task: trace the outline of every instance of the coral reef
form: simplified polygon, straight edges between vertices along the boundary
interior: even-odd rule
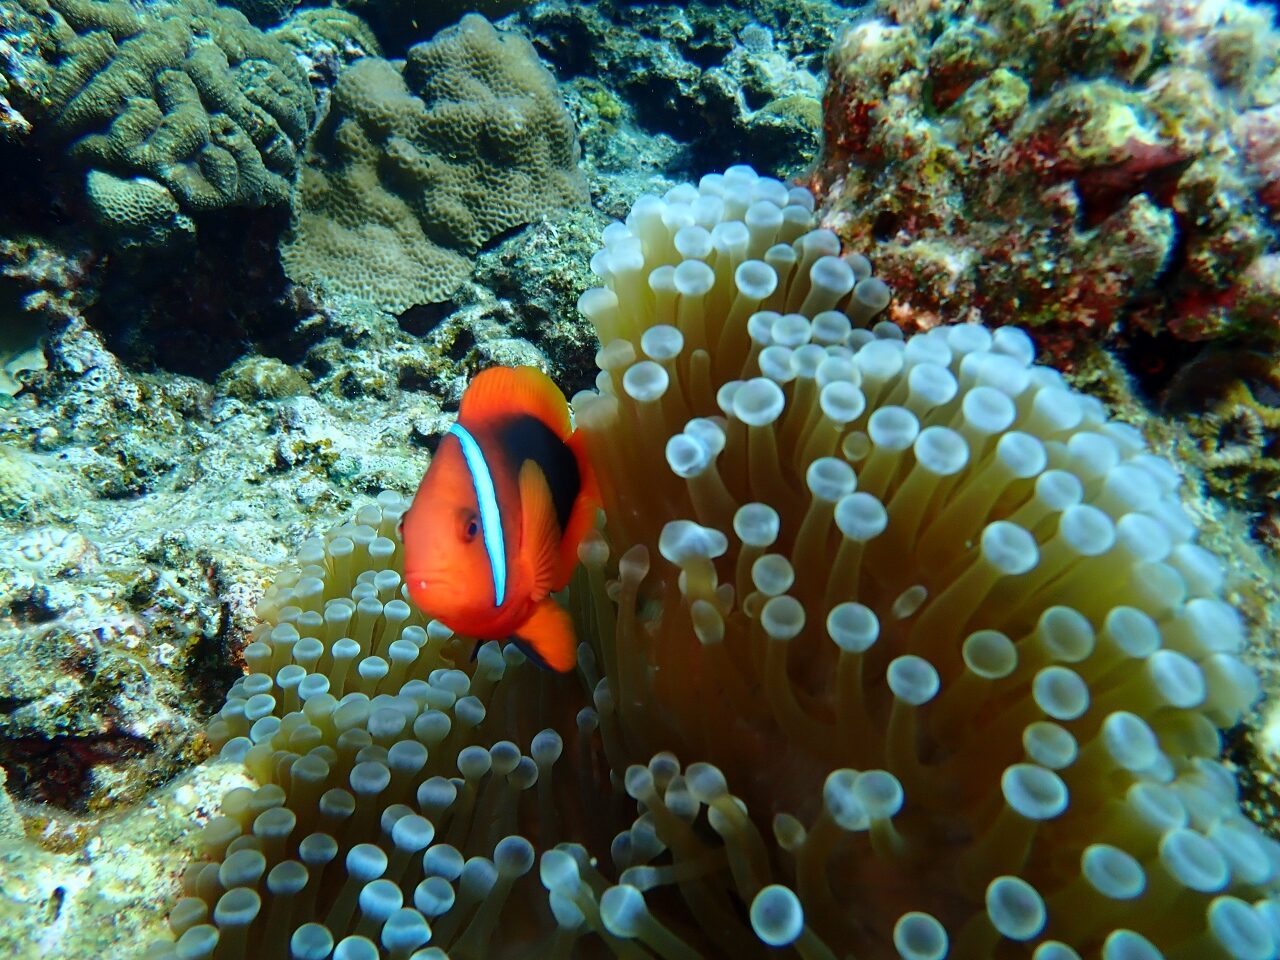
[[[561,207],[585,200],[585,187],[576,169],[579,148],[553,80],[523,37],[500,33],[479,15],[468,15],[460,24],[409,50],[403,69],[372,56],[356,62],[342,74],[333,92],[329,113],[312,140],[298,186],[292,227],[280,250],[286,273],[299,285],[318,287],[330,295],[358,296],[393,312],[444,299],[467,278],[475,249],[500,233]]]
[[[2,759],[11,774],[10,787],[22,797],[69,809],[92,810],[135,799],[188,765],[196,731],[186,701],[199,691],[189,688],[186,671],[200,646],[218,634],[229,606],[216,593],[224,584],[211,568],[216,553],[200,555],[168,520],[119,531],[121,500],[161,485],[183,455],[193,457],[200,448],[193,433],[182,429],[179,410],[200,404],[199,390],[189,383],[145,384],[127,375],[81,322],[72,321],[46,343],[51,365],[28,385],[29,397],[58,401],[47,406],[16,406],[9,411],[0,434],[0,521],[5,525],[7,549],[0,553],[0,634]],[[151,511],[155,503],[139,503],[139,512]]]
[[[1200,5],[1146,0],[1123,4],[1083,0],[1064,2],[918,4],[883,0],[872,17],[853,23],[831,54],[823,154],[812,182],[824,196],[825,222],[857,246],[879,241],[878,263],[904,295],[897,307],[902,323],[917,326],[963,318],[1032,326],[1038,342],[1062,361],[1081,340],[1113,335],[1126,327],[1188,340],[1231,338],[1275,342],[1275,319],[1248,307],[1251,266],[1280,248],[1274,220],[1280,67],[1277,34],[1265,9],[1235,2]]]
[[[92,304],[96,296],[93,256],[86,250],[67,250],[32,237],[0,239],[0,274],[6,293],[6,310],[9,306],[7,294],[12,290],[14,305],[17,309],[40,318],[48,325],[57,325],[79,316],[81,311]]]
[[[277,25],[286,20],[298,5],[299,0],[229,0],[224,5],[238,10],[255,26],[265,28]]]
[[[140,248],[157,248],[191,241],[195,231],[194,220],[181,213],[179,203],[164,185],[147,177],[120,178],[101,170],[92,169],[86,177],[85,192],[94,220],[112,237],[111,244],[119,249]]]
[[[89,282],[70,282],[67,290],[93,290],[79,310],[126,363],[174,370],[213,381],[243,350],[246,340],[277,347],[299,315],[288,309],[276,245],[286,224],[298,156],[313,121],[315,108],[349,62],[379,49],[369,29],[353,15],[340,10],[304,10],[269,35],[251,26],[237,13],[211,4],[42,3],[7,0],[4,14],[41,10],[35,33],[18,32],[0,49],[1,71],[16,88],[31,133],[0,145],[0,191],[13,198],[0,219],[0,244],[43,247],[59,258],[85,260]],[[96,61],[75,52],[94,44],[102,48]]]
[[[0,140],[21,141],[32,131],[31,121],[18,109],[26,102],[25,85],[43,80],[48,72],[40,53],[41,23],[37,18],[15,3],[0,4],[0,29],[4,38],[0,51],[3,67],[0,71]]]
[[[604,534],[588,541],[570,600],[583,641],[577,678],[537,673],[514,647],[472,647],[404,602],[398,525],[408,501],[390,492],[302,548],[264,594],[240,679],[208,731],[223,760],[241,763],[252,783],[229,791],[199,837],[205,858],[189,867],[169,922],[176,942],[153,945],[152,960],[254,949],[275,955],[507,957],[541,944],[554,957],[593,947],[630,956],[764,955],[781,946],[815,958],[854,953],[981,960],[998,955],[1272,956],[1276,949],[1277,845],[1241,815],[1216,728],[1234,724],[1258,693],[1257,677],[1239,660],[1244,628],[1224,600],[1221,562],[1194,542],[1196,527],[1178,500],[1179,475],[1129,428],[1033,359],[1026,334],[962,324],[905,339],[893,323],[872,324],[889,291],[815,222],[811,195],[739,167],[637,202],[626,223],[609,226],[593,267],[606,283],[580,300],[603,343],[597,387],[573,401],[607,500]]]
[[[1219,348],[1207,350],[1176,372],[1161,398],[1168,413],[1185,421],[1186,438],[1180,451],[1188,462],[1195,465],[1209,491],[1251,519],[1256,535],[1273,550],[1280,550],[1280,368],[1273,351]]]
[[[11,315],[0,316],[0,394],[11,397],[20,391],[26,374],[44,368],[45,362],[41,345],[42,324],[38,319],[23,314]]]
[[[218,387],[222,395],[243,400],[277,400],[287,397],[305,395],[310,391],[307,381],[298,371],[276,358],[250,355],[242,358],[226,370],[219,380]]]
[[[566,388],[589,386],[598,342],[575,310],[578,293],[592,282],[590,258],[605,220],[597,211],[578,207],[557,218],[533,225],[477,258],[474,274],[475,284],[500,298],[495,311],[510,317],[500,334],[504,337],[519,337],[537,346]]]
[[[133,244],[142,237],[164,244],[170,233],[158,227],[173,220],[177,208],[193,218],[213,210],[286,204],[301,145],[313,121],[313,97],[304,75],[287,48],[266,37],[239,14],[202,0],[137,8],[125,2],[86,3],[81,0],[5,0],[40,20],[42,71],[28,58],[22,62],[28,77],[9,76],[10,93],[39,134],[68,145],[75,162],[87,171],[101,171],[112,179],[89,183],[93,207],[109,237]]]
[[[358,16],[330,6],[300,9],[284,23],[269,32],[269,36],[292,49],[296,57],[305,70],[313,86],[323,93],[327,93],[345,66],[363,56],[381,56],[381,48],[369,27]]]
[[[0,239],[0,396],[11,397],[23,390],[31,375],[47,367],[42,338],[48,330],[62,326],[93,300],[91,257],[87,252],[67,253],[31,237],[20,239]]]
[[[194,819],[205,818],[221,793],[243,781],[243,775],[226,764],[211,763],[198,767],[181,781],[150,793],[146,802],[115,816],[95,820],[73,816],[45,806],[37,817],[27,816],[24,825],[11,822],[12,805],[0,796],[0,870],[6,879],[0,891],[0,949],[6,957],[29,960],[54,953],[64,957],[113,958],[137,957],[171,888],[173,871],[197,850],[190,824]]]
[[[6,0],[0,7],[6,34],[0,47],[5,103],[14,110],[0,149],[0,191],[12,198],[0,220],[0,245],[41,247],[59,257],[84,260],[89,282],[70,282],[68,289],[93,288],[78,310],[123,362],[141,368],[164,368],[212,382],[253,342],[265,351],[288,354],[291,329],[303,314],[293,309],[277,246],[289,219],[297,163],[316,114],[342,71],[353,61],[381,51],[369,27],[350,11],[303,8],[268,34],[248,24],[239,13],[212,4]],[[0,282],[0,302],[7,313],[10,284]]]
[[[388,48],[398,54],[418,41],[429,38],[440,29],[449,26],[468,14],[478,14],[490,20],[495,20],[529,5],[529,0],[436,0],[428,4],[405,0],[340,0],[339,5],[357,11],[369,22]]]
[[[740,157],[785,174],[799,174],[812,162],[819,145],[821,59],[838,33],[846,13],[822,2],[780,3],[758,0],[746,3],[633,4],[614,0],[585,4],[558,1],[536,4],[515,18],[581,105],[583,136],[594,161],[607,171],[634,170],[653,161],[642,139],[638,145],[633,130],[668,139],[673,155],[668,164],[687,174]]]

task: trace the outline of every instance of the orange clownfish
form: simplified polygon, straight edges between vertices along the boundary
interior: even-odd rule
[[[425,612],[457,632],[483,640],[510,640],[538,664],[564,673],[576,663],[576,642],[570,617],[549,595],[566,586],[578,561],[577,548],[593,523],[599,498],[580,436],[571,429],[566,398],[552,380],[537,368],[489,368],[476,376],[463,395],[457,420],[442,439],[402,523],[406,582],[410,598]]]

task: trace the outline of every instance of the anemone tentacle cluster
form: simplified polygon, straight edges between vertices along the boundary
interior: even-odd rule
[[[516,649],[486,644],[469,663],[470,645],[460,646],[447,628],[426,620],[404,599],[398,524],[409,503],[390,491],[357,512],[353,519],[302,545],[296,564],[280,572],[258,607],[261,623],[243,653],[249,673],[234,685],[207,734],[224,759],[240,762],[261,786],[234,789],[223,797],[221,814],[204,826],[201,839],[207,861],[192,865],[184,877],[184,897],[169,915],[176,943],[157,944],[148,957],[214,958],[254,956],[347,960],[486,956],[499,919],[508,925],[520,908],[507,903],[512,886],[535,866],[533,845],[516,828],[519,809],[569,809],[551,797],[552,768],[565,746],[554,730],[528,731],[524,750],[509,739],[486,736],[493,729],[518,734],[536,715],[536,673],[511,669],[525,660]],[[565,846],[566,856],[581,856],[579,847]]]
[[[903,960],[1269,958],[1280,944],[1280,847],[1240,814],[1234,778],[1219,761],[1220,735],[1257,696],[1257,680],[1239,658],[1244,627],[1223,596],[1224,574],[1178,500],[1179,474],[1130,428],[1033,360],[1030,340],[1014,328],[947,327],[909,338],[876,318],[891,292],[815,221],[810,194],[739,167],[637,202],[626,222],[610,226],[592,266],[604,283],[580,299],[601,340],[597,389],[573,398],[605,502],[606,524],[579,549],[584,565],[567,596],[582,640],[576,676],[539,673],[514,647],[472,646],[405,602],[398,523],[408,503],[390,492],[303,549],[266,593],[242,678],[208,731],[212,742],[260,785],[231,791],[202,835],[208,860],[190,866],[170,921],[177,942],[155,945],[149,960],[256,956],[299,960],[525,956],[708,956],[899,957]]]
[[[1179,501],[1177,469],[1050,368],[1034,366],[1031,340],[1016,328],[942,327],[905,339],[892,323],[867,324],[889,292],[829,232],[815,228],[810,195],[740,167],[638,202],[626,223],[608,229],[593,266],[605,283],[580,300],[601,338],[599,390],[574,401],[601,476],[645,480],[603,484],[609,543],[619,553],[618,615],[603,688],[618,718],[616,753],[640,758],[661,750],[704,761],[684,778],[694,797],[720,797],[708,824],[728,844],[730,885],[747,905],[768,890],[789,942],[804,956],[998,957],[1273,957],[1280,942],[1280,848],[1239,813],[1234,777],[1218,762],[1220,735],[1258,695],[1258,681],[1239,658],[1244,627],[1223,596],[1223,565],[1195,542],[1196,528]],[[684,808],[649,792],[642,801],[658,817]],[[781,928],[764,920],[754,931],[768,943]]]

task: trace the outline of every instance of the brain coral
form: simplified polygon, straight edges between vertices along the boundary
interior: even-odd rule
[[[28,113],[54,137],[69,142],[71,154],[89,169],[112,175],[113,204],[94,203],[100,217],[120,213],[119,224],[107,219],[106,226],[132,239],[139,229],[132,215],[141,209],[166,214],[175,207],[190,215],[233,206],[257,207],[287,202],[299,148],[313,121],[314,105],[307,79],[288,49],[249,25],[242,15],[204,0],[139,7],[115,0],[10,0],[43,21],[42,48],[46,69],[22,85]],[[173,195],[170,202],[156,200],[160,189]],[[132,187],[139,195],[132,201],[122,195]]]
[[[120,178],[101,170],[89,170],[85,183],[85,192],[91,210],[98,221],[114,233],[116,244],[122,246],[137,244],[145,247],[165,245],[195,231],[191,217],[183,215],[173,195],[163,184],[146,177]]]
[[[905,340],[894,324],[869,325],[889,291],[814,221],[810,194],[736,168],[637,202],[626,223],[609,226],[593,266],[605,283],[580,301],[602,340],[598,389],[574,399],[606,497],[607,526],[580,551],[585,565],[569,598],[583,639],[577,677],[541,675],[513,647],[470,649],[402,599],[399,495],[385,494],[347,523],[308,543],[267,592],[241,679],[208,734],[261,785],[231,791],[202,835],[209,861],[191,866],[170,921],[178,943],[156,945],[149,957],[454,958],[530,955],[704,956],[899,957],[903,960],[1273,958],[1280,933],[1280,848],[1239,813],[1234,779],[1219,762],[1219,727],[1235,723],[1258,689],[1238,657],[1243,627],[1221,596],[1224,574],[1177,500],[1177,471],[1051,369],[1033,365],[1029,338],[1015,328],[943,327]]]
[[[552,209],[585,199],[585,184],[576,168],[578,149],[573,127],[552,79],[522,36],[500,33],[479,15],[470,15],[429,42],[411,47],[402,71],[388,61],[366,57],[344,72],[335,87],[329,112],[312,141],[297,190],[294,221],[281,249],[286,272],[296,283],[320,287],[332,294],[359,296],[394,311],[443,299],[470,273],[469,257],[481,244]]]

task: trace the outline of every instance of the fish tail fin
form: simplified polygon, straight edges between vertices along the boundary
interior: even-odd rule
[[[576,639],[571,618],[568,613],[548,596],[536,606],[528,619],[517,629],[513,642],[532,660],[540,666],[562,673],[570,670],[576,665]]]
[[[585,537],[595,525],[597,512],[601,505],[600,493],[595,474],[585,448],[584,433],[576,430],[566,441],[575,458],[579,475],[579,492],[572,507],[560,541],[560,556],[555,582],[558,589],[568,583],[578,562],[578,548]]]
[[[571,429],[567,402],[563,393],[550,377],[537,368],[530,366],[513,367],[493,367],[480,372],[472,380],[464,394],[459,411],[459,420],[491,417],[496,414],[509,415],[513,409],[527,413],[543,423],[563,441],[569,437]]]

